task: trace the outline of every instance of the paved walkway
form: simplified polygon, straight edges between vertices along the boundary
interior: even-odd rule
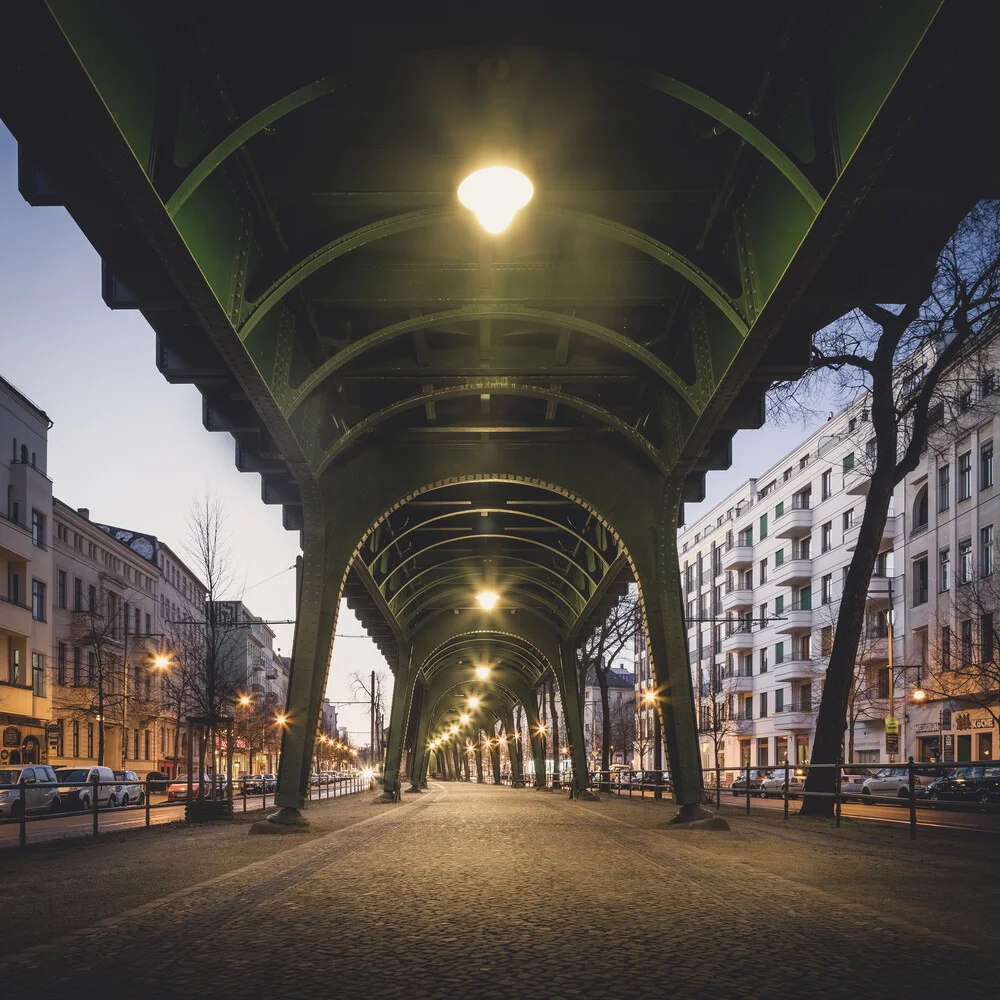
[[[996,995],[995,951],[997,851],[990,838],[961,834],[909,844],[902,830],[847,826],[839,831],[812,820],[789,823],[762,814],[735,821],[731,834],[659,828],[674,810],[662,804],[630,802],[574,803],[555,793],[445,783],[393,807],[375,807],[368,796],[313,807],[317,833],[307,837],[244,837],[244,829],[145,831],[134,842],[57,848],[41,846],[15,858],[4,886],[9,918],[49,905],[51,920],[0,959],[4,995],[37,996],[52,988],[67,996],[218,997],[456,998],[825,997],[992,997]],[[94,897],[92,918],[61,919],[62,899],[88,892],[87,858],[116,857],[157,857],[150,876],[155,892],[138,883],[131,910],[113,901],[130,899],[124,879]]]

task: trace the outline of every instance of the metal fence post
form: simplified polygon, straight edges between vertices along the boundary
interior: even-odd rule
[[[748,764],[745,770],[746,792],[746,814],[749,815],[751,808],[751,787],[750,768]]]
[[[23,778],[21,779],[19,791],[19,802],[20,806],[19,815],[19,848],[26,848],[27,800]]]
[[[783,802],[783,818],[788,821],[789,815],[789,796],[790,774],[790,766],[786,757],[785,766],[785,772]]]
[[[92,779],[93,791],[92,811],[93,827],[93,835],[96,839],[99,835],[99,791],[100,785],[98,775],[96,771]]]
[[[914,759],[911,755],[908,759],[908,777],[909,799],[909,817],[910,839],[915,841],[917,830],[917,821],[915,791],[915,778]]]
[[[151,815],[150,811],[151,807],[150,800],[150,796],[151,786],[148,774],[145,780],[144,798],[145,812],[145,825],[148,829],[151,823]]]
[[[241,779],[242,790],[243,810],[245,814],[247,811],[247,780],[245,776]]]
[[[838,829],[841,825],[842,797],[841,791],[842,785],[842,758],[838,758],[835,775],[835,825]]]

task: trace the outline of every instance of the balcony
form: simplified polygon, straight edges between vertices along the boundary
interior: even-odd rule
[[[750,626],[738,626],[734,631],[724,637],[722,641],[722,654],[744,652],[748,652],[753,650],[754,644],[753,634]]]
[[[791,558],[773,569],[772,582],[779,586],[796,586],[810,584],[813,574],[811,558]]]
[[[34,549],[31,532],[28,527],[8,518],[5,514],[0,514],[0,559],[21,563],[31,562]]]
[[[867,601],[877,607],[883,609],[888,609],[892,598],[892,579],[881,576],[873,576],[869,581],[867,592]]]
[[[810,533],[813,525],[813,511],[807,507],[795,507],[786,511],[776,520],[774,533],[777,537],[786,538],[794,538],[801,537]]]
[[[30,718],[34,718],[34,700],[31,685],[25,686],[15,685],[5,681],[0,681],[0,700],[3,704],[3,709],[5,714],[20,716]]]
[[[754,683],[754,679],[751,675],[737,674],[730,678],[725,679],[723,683],[722,694],[750,693],[753,689]]]
[[[776,709],[773,714],[773,722],[775,730],[784,731],[810,731],[814,725],[817,708],[811,705],[804,706],[797,702],[791,702],[783,705],[780,709]]]
[[[723,553],[722,561],[724,573],[731,570],[748,568],[753,564],[753,545],[734,545]]]
[[[903,515],[894,515],[891,510],[883,526],[879,537],[878,548],[880,552],[894,547],[896,534],[904,529],[901,521]],[[844,536],[846,551],[853,552],[857,546],[857,540],[861,524],[860,517],[853,526],[845,531]]]
[[[888,662],[888,638],[884,635],[873,634],[866,631],[862,635],[859,644],[856,659],[857,663],[864,665],[871,664],[880,664]]]
[[[845,475],[845,492],[850,495],[861,496],[867,497],[871,486],[871,474],[859,468],[855,468]]]
[[[795,605],[786,609],[779,616],[782,620],[776,622],[774,626],[776,632],[785,634],[811,630],[813,623],[813,613],[811,606],[806,607]]]
[[[0,632],[29,638],[32,634],[32,616],[30,606],[13,601],[5,596],[0,595]]]
[[[775,681],[784,683],[798,681],[809,681],[812,677],[814,668],[812,663],[809,659],[793,658],[783,661],[773,666],[772,673]]]
[[[723,612],[729,612],[752,607],[753,601],[753,588],[736,588],[724,594],[722,600],[722,608]]]

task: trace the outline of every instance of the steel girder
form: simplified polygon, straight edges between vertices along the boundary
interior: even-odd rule
[[[507,583],[503,607],[551,634],[546,668],[565,686],[576,642],[619,585],[608,573],[624,559],[639,583],[680,802],[696,802],[700,784],[673,539],[684,500],[701,499],[704,471],[728,465],[731,432],[760,422],[759,399],[770,378],[800,369],[812,331],[876,288],[884,301],[899,299],[988,180],[963,149],[963,123],[976,123],[974,56],[952,73],[960,47],[991,36],[974,5],[905,0],[838,10],[778,5],[676,14],[669,37],[623,25],[537,18],[517,29],[452,18],[444,45],[431,18],[417,30],[385,13],[380,31],[351,50],[333,45],[313,4],[311,33],[228,3],[199,8],[53,0],[3,11],[0,112],[21,144],[21,188],[34,204],[65,204],[104,258],[104,292],[112,308],[141,308],[158,335],[157,361],[167,378],[199,385],[206,427],[234,434],[239,468],[261,474],[263,500],[283,505],[285,526],[301,530],[305,552],[279,804],[300,807],[339,600],[346,595],[409,692],[429,682],[412,650],[443,611],[465,620],[476,565]],[[536,182],[537,196],[506,237],[486,239],[452,199],[456,182],[489,143],[515,147]],[[556,506],[542,532],[479,531],[433,543],[420,498],[462,503],[486,522],[542,489]],[[397,746],[408,730],[409,701],[403,696],[391,724]],[[539,665],[524,656],[511,660],[530,684]],[[483,484],[494,493],[484,501],[468,493]]]

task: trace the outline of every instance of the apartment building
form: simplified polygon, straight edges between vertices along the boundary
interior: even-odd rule
[[[1000,524],[1000,498],[995,477],[994,442],[1000,440],[1000,387],[995,372],[1000,353],[995,343],[980,357],[963,367],[949,383],[949,398],[932,417],[937,422],[919,466],[905,478],[906,526],[904,571],[896,582],[894,601],[906,606],[905,658],[895,646],[896,675],[902,674],[902,697],[898,711],[905,750],[921,761],[957,762],[994,760],[998,751],[999,675],[997,664],[1000,617],[1000,577],[996,566],[995,543]]]
[[[867,464],[875,449],[866,400],[861,401],[829,419],[822,428],[755,479],[751,479],[679,534],[679,556],[703,766],[710,768],[716,753],[722,766],[807,763],[842,589],[863,513],[868,482]],[[888,611],[902,521],[895,504],[886,526],[870,591],[864,637],[860,646],[856,689],[865,696],[852,701],[852,724],[844,742],[855,761],[887,759],[894,743],[885,741],[889,700],[873,697],[888,686]],[[907,643],[904,606],[895,602],[896,657],[904,656]],[[650,684],[643,643],[637,645],[637,683]]]
[[[53,487],[47,476],[47,435],[52,423],[47,414],[6,381],[0,377],[0,440],[4,459],[0,463],[0,481],[6,497],[0,508],[0,727],[2,734],[0,764],[49,761],[51,713],[51,690],[48,678],[48,662],[52,649],[51,598],[52,563],[49,549]]]
[[[50,753],[50,764],[81,767],[101,759],[109,767],[153,771],[157,760],[156,730],[160,715],[155,660],[162,645],[155,626],[160,572],[155,559],[156,539],[93,522],[87,508],[76,509],[54,498],[51,562],[54,581],[52,608],[52,712],[56,737]]]
[[[629,763],[637,746],[634,737],[635,701],[635,677],[621,656],[616,658],[607,671],[606,680],[608,691],[610,734],[609,763]],[[591,666],[586,679],[583,720],[586,749],[592,771],[600,766],[602,751],[603,723],[603,710],[600,688],[595,669]]]

